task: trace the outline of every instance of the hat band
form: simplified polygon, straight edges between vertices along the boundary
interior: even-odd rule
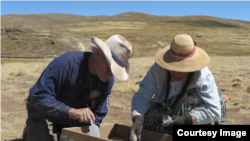
[[[194,48],[190,51],[183,53],[176,53],[172,48],[171,46],[170,49],[171,54],[179,57],[189,57],[194,55],[196,51],[196,47],[195,46],[196,46],[196,42],[194,41]]]
[[[125,66],[123,67],[127,66],[127,63],[125,63],[117,57],[113,51],[111,50],[112,57],[123,66]]]

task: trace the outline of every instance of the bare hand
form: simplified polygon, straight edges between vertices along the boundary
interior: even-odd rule
[[[70,119],[79,120],[79,122],[82,122],[89,123],[90,121],[91,118],[94,122],[95,121],[95,117],[93,113],[90,109],[90,108],[75,109],[73,108],[71,109],[70,109],[69,113],[69,117]]]

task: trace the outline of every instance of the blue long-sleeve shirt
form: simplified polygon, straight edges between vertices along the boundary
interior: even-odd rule
[[[114,82],[114,77],[112,77],[110,81],[103,82],[96,76],[91,75],[89,71],[88,64],[89,57],[93,53],[89,52],[70,51],[54,59],[45,69],[38,80],[30,90],[29,89],[30,95],[27,101],[38,111],[44,113],[48,116],[47,117],[55,120],[61,123],[70,125],[74,124],[78,124],[78,121],[70,120],[67,118],[69,110],[72,108],[83,108],[91,104],[92,99],[90,97],[91,89],[100,91],[100,96],[96,98],[96,105],[95,109],[91,109],[94,114],[96,118],[95,124],[100,124],[108,112],[109,100],[111,92]],[[92,82],[92,84],[89,83]]]

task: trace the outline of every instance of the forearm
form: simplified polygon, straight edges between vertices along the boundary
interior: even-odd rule
[[[199,125],[209,123],[216,121],[220,118],[220,111],[219,109],[215,110],[213,110],[213,111],[205,107],[205,105],[202,105],[194,109],[190,112],[190,116],[191,114],[194,122],[194,125]]]
[[[134,94],[132,101],[131,110],[132,114],[131,112],[132,119],[135,115],[139,115],[144,116],[144,115],[147,111],[150,105],[153,95],[157,93],[157,86],[158,78],[156,74],[162,74],[161,71],[159,71],[160,68],[155,62],[148,71],[145,77],[140,81],[139,86],[140,87],[138,91]]]
[[[61,102],[56,99],[59,95],[60,94],[60,90],[69,82],[70,75],[68,75],[67,70],[63,67],[61,63],[56,61],[52,61],[45,69],[38,80],[30,90],[30,96],[29,101],[32,106],[37,110],[50,116],[56,118],[67,118],[70,107]]]
[[[131,109],[132,115],[131,113],[132,118],[136,115],[141,115],[143,117],[144,115],[147,111],[150,105],[153,94],[153,93],[144,89],[144,91],[141,87],[138,92],[133,96]]]
[[[216,91],[211,91],[208,93],[202,93],[200,92],[199,94],[204,102],[204,104],[203,104],[198,107],[194,108],[190,113],[192,115],[194,122],[195,125],[202,124],[210,123],[218,120],[221,116],[221,107],[219,98],[218,93],[216,88]]]
[[[55,98],[51,98],[47,97],[47,98],[40,99],[36,97],[32,97],[31,95],[30,102],[30,103],[32,106],[33,107],[40,112],[44,113],[55,118],[67,118],[68,116],[69,110],[72,108],[68,106],[61,102],[56,100]]]
[[[92,110],[96,118],[95,117],[96,121],[95,119],[95,124],[99,125],[106,116],[108,112],[109,105],[111,93],[108,93],[107,96],[104,96],[97,100],[96,103],[97,103],[96,108]]]
[[[213,122],[219,120],[221,116],[221,109],[220,100],[218,92],[218,89],[215,83],[213,76],[209,70],[207,70],[207,72],[202,75],[204,75],[204,79],[199,82],[201,82],[196,89],[196,91],[201,98],[204,102],[204,104],[199,106],[199,107],[193,109],[190,113],[193,117],[194,121],[194,124],[204,124]]]

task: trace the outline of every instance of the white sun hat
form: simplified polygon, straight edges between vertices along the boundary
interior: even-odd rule
[[[92,37],[91,39],[94,44],[102,50],[107,60],[111,70],[114,76],[120,80],[127,80],[130,74],[130,68],[129,61],[128,61],[132,53],[132,46],[125,38],[120,35],[116,34],[117,35],[114,35],[109,38],[104,42],[100,39],[96,37]]]

